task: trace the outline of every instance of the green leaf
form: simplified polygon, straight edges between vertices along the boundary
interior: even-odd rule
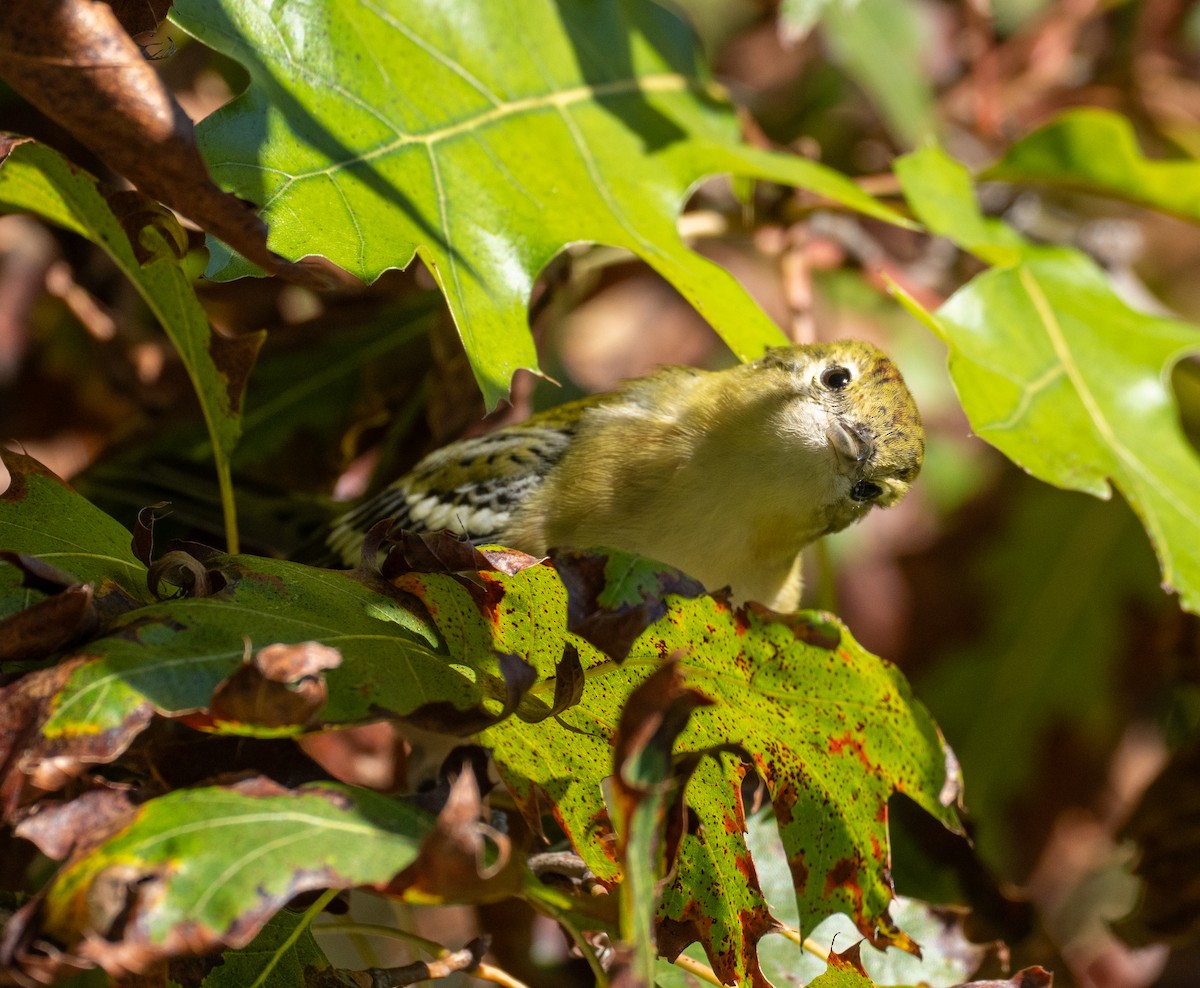
[[[0,549],[33,555],[75,575],[82,582],[115,584],[130,598],[146,602],[152,599],[146,588],[146,568],[132,553],[130,532],[113,519],[95,507],[39,463],[26,455],[0,448],[0,457],[11,476],[10,486],[0,496]]]
[[[928,47],[922,6],[909,0],[858,0],[852,3],[843,1],[828,4],[821,18],[822,33],[833,61],[861,86],[878,110],[896,142],[903,147],[911,147],[932,136],[936,122],[934,96],[923,61]]]
[[[1200,350],[1200,330],[1193,325],[1137,312],[1123,303],[1094,262],[1073,249],[1028,247],[1019,250],[1020,263],[979,274],[934,313],[925,313],[911,297],[901,300],[948,343],[953,381],[975,431],[1036,477],[1053,484],[1107,499],[1112,480],[1139,514],[1159,558],[1165,585],[1178,591],[1184,607],[1200,612],[1200,460],[1184,435],[1170,382],[1172,367],[1185,356]],[[968,185],[958,181],[932,196],[927,173],[914,182],[912,166],[898,170],[907,198],[923,222],[969,249],[977,249],[982,222]],[[913,158],[955,171],[940,152],[927,152]]]
[[[688,192],[706,176],[727,173],[795,184],[879,217],[905,223],[835,171],[802,159],[750,148],[739,141],[735,113],[705,71],[689,26],[663,6],[638,0],[516,0],[478,5],[438,0],[365,6],[345,0],[290,10],[285,18],[272,3],[182,1],[171,12],[180,27],[247,66],[253,81],[246,92],[199,124],[198,139],[217,182],[263,207],[273,249],[290,259],[319,253],[367,281],[420,257],[443,289],[489,406],[507,393],[513,371],[537,366],[526,313],[535,276],[556,254],[571,243],[594,242],[629,248],[673,284],[744,359],[783,339],[781,333],[728,273],[684,246],[675,224]],[[249,273],[244,263],[227,255],[215,257],[209,273],[222,279]]]
[[[658,950],[673,960],[688,943],[702,943],[715,971],[724,982],[759,984],[762,974],[760,952],[763,937],[777,928],[776,918],[757,878],[759,863],[745,841],[746,820],[739,782],[745,771],[726,755],[719,762],[708,758],[699,765],[687,794],[689,804],[704,823],[700,833],[686,833],[681,844],[675,872],[663,893],[659,911]],[[779,891],[778,903],[795,897],[791,873]]]
[[[819,614],[786,619],[755,611],[734,614],[718,599],[668,596],[665,616],[649,626],[621,665],[606,660],[585,664],[586,687],[581,703],[536,726],[512,718],[483,733],[503,778],[531,819],[547,804],[595,873],[608,880],[617,877],[607,813],[599,795],[599,782],[610,772],[609,747],[619,709],[634,687],[659,665],[662,656],[678,655],[686,683],[716,702],[694,712],[676,753],[699,752],[731,741],[749,752],[772,794],[805,928],[838,911],[850,914],[862,932],[882,943],[893,939],[885,916],[890,898],[886,801],[901,790],[948,825],[953,825],[952,787],[946,788],[946,753],[937,730],[896,669],[860,649],[841,625]],[[689,787],[687,800],[701,821],[700,840],[712,846],[681,855],[678,885],[690,902],[674,897],[667,918],[685,923],[698,916],[697,931],[716,967],[748,977],[755,939],[771,924],[760,896],[721,905],[705,889],[745,887],[750,863],[729,795],[710,785]],[[740,785],[740,773],[728,765],[717,775],[731,792]]]
[[[809,988],[876,988],[876,984],[866,973],[862,966],[859,947],[856,943],[841,953],[831,953],[826,971],[810,982]]]
[[[237,540],[229,460],[241,430],[241,401],[261,335],[234,342],[215,338],[181,263],[186,240],[175,218],[163,207],[130,193],[115,193],[107,201],[95,179],[53,150],[30,140],[16,145],[0,163],[0,212],[31,212],[84,237],[101,247],[131,281],[178,351],[196,392],[213,446],[229,545],[235,552]],[[122,203],[122,216],[115,215],[111,201]]]
[[[247,653],[271,644],[313,642],[338,650],[343,662],[326,673],[329,695],[320,716],[326,725],[357,723],[387,715],[403,717],[431,703],[466,711],[484,700],[476,678],[449,664],[431,630],[393,599],[344,574],[277,560],[218,556],[208,563],[227,583],[213,596],[164,601],[132,612],[122,625],[75,654],[83,660],[54,702],[54,712],[43,728],[45,738],[62,743],[119,728],[147,705],[162,714],[178,716],[208,709],[215,687],[240,667]],[[306,724],[260,728],[252,722],[218,724],[201,717],[204,726],[233,733],[267,736],[301,734]]]
[[[1018,233],[1002,221],[982,215],[975,198],[973,179],[968,170],[939,147],[931,145],[897,159],[893,167],[906,196],[924,225],[933,233],[950,239],[961,248],[994,265],[1005,266],[1017,263],[1028,244]]]
[[[209,787],[178,791],[142,804],[130,824],[63,868],[48,886],[42,918],[46,932],[111,970],[120,952],[138,950],[154,957],[196,952],[219,945],[240,946],[248,942],[269,918],[293,896],[307,890],[387,883],[417,858],[421,839],[433,828],[433,817],[409,805],[365,790],[329,783],[304,785],[293,791],[263,779],[251,779],[229,788]],[[123,935],[114,942],[94,935],[97,924],[106,929],[115,922]],[[115,914],[101,916],[107,902]]]
[[[1003,157],[981,175],[983,179],[1025,183],[1034,182],[1065,186],[1119,199],[1160,210],[1194,222],[1200,222],[1200,162],[1192,160],[1150,160],[1142,155],[1131,123],[1121,115],[1094,107],[1070,110],[1010,147]]]
[[[858,5],[859,0],[781,0],[778,14],[781,32],[789,42],[795,43],[806,37],[832,7],[842,6],[851,14]]]
[[[283,909],[268,920],[255,938],[243,948],[224,952],[220,964],[203,980],[203,988],[259,988],[273,985],[294,987],[321,984],[320,975],[330,970],[330,963],[314,939],[306,914]]]

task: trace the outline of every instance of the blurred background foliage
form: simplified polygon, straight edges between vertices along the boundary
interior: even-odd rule
[[[898,891],[935,901],[971,904],[974,935],[1009,941],[1015,967],[1040,961],[1083,986],[1194,985],[1199,962],[1200,834],[1183,809],[1200,799],[1196,775],[1178,771],[1134,811],[1173,751],[1189,752],[1200,724],[1198,625],[1164,592],[1143,530],[1126,504],[1057,490],[1030,478],[971,433],[945,369],[945,346],[886,294],[881,270],[932,309],[981,266],[943,240],[835,211],[816,210],[795,190],[760,182],[746,203],[715,179],[696,188],[680,225],[690,244],[733,274],[793,340],[866,337],[893,353],[918,399],[930,438],[926,470],[911,498],[818,546],[809,562],[808,603],[837,611],[867,648],[900,664],[962,760],[975,861],[896,807]],[[441,297],[419,262],[364,286],[320,293],[273,279],[197,284],[215,330],[230,337],[269,330],[248,391],[244,435],[232,460],[245,546],[252,551],[285,554],[307,539],[338,501],[378,488],[441,443],[672,362],[718,366],[734,359],[697,312],[645,264],[612,247],[580,245],[558,255],[537,283],[529,316],[547,381],[519,372],[509,404],[488,415]],[[680,5],[696,26],[717,78],[733,93],[752,143],[791,149],[853,176],[876,195],[897,192],[891,161],[931,136],[973,168],[993,163],[1009,144],[1069,107],[1103,107],[1126,116],[1150,158],[1194,159],[1200,151],[1200,6],[1179,1],[865,0],[688,0]],[[219,504],[204,427],[183,367],[141,300],[110,261],[86,241],[23,216],[0,216],[0,431],[127,525],[143,505],[169,498],[175,532],[213,541],[220,535]],[[1074,244],[1099,261],[1129,304],[1200,324],[1200,227],[1076,189],[986,184],[982,205],[1035,241]],[[164,55],[154,65],[193,119],[206,116],[246,85],[245,70],[166,24],[141,43]],[[1108,928],[1137,904],[1140,888],[1128,869],[1142,848],[1170,846],[1174,891],[1125,930],[1172,944],[1132,948]],[[0,127],[48,142],[101,176],[102,163],[9,90],[0,90]],[[1185,360],[1171,380],[1191,442],[1200,434],[1200,369]],[[205,263],[202,234],[189,232],[197,276]]]

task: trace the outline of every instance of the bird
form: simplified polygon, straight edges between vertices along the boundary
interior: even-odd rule
[[[394,519],[389,530],[450,531],[476,545],[498,544],[540,556],[552,548],[624,550],[673,566],[715,591],[727,589],[735,602],[755,600],[778,612],[796,610],[802,593],[800,552],[818,538],[849,526],[874,508],[892,506],[906,494],[920,470],[925,450],[919,410],[895,363],[877,347],[860,339],[771,347],[758,359],[716,371],[668,365],[607,392],[569,402],[485,435],[461,439],[429,454],[404,476],[338,518],[327,533],[326,548],[347,567],[359,563],[364,533],[385,519]]]

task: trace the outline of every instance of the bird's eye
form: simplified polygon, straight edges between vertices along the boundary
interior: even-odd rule
[[[852,378],[851,372],[843,366],[835,365],[823,371],[820,378],[822,385],[831,390],[841,390],[849,384]]]
[[[883,493],[882,488],[878,485],[869,481],[864,480],[856,483],[851,490],[850,495],[853,500],[861,502],[865,502],[875,499]]]

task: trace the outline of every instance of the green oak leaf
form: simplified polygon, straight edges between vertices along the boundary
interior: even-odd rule
[[[245,988],[259,985],[268,988],[273,985],[306,986],[329,982],[331,964],[314,938],[305,914],[284,909],[274,915],[263,927],[251,942],[241,949],[224,951],[219,964],[204,979],[203,988]]]
[[[1165,586],[1177,590],[1185,608],[1200,613],[1200,460],[1184,434],[1170,380],[1175,363],[1200,349],[1200,327],[1137,311],[1120,300],[1101,269],[1085,255],[1072,249],[1025,245],[982,218],[963,168],[934,147],[905,158],[897,170],[910,204],[931,230],[999,265],[977,276],[932,314],[924,311],[911,297],[901,299],[950,346],[950,372],[974,431],[1040,480],[1108,499],[1114,482],[1141,519],[1158,556]]]
[[[594,242],[626,248],[644,259],[686,297],[744,359],[783,339],[781,333],[729,274],[685,246],[676,223],[687,194],[704,178],[723,173],[793,184],[892,222],[906,222],[831,169],[796,157],[762,151],[741,143],[734,109],[708,75],[689,25],[665,7],[642,0],[507,0],[482,4],[453,0],[353,2],[349,0],[283,8],[263,0],[180,0],[171,13],[179,27],[246,66],[253,81],[245,92],[199,124],[197,140],[217,183],[262,206],[272,249],[291,259],[319,253],[366,281],[420,257],[444,291],[489,407],[506,394],[515,369],[537,367],[526,313],[536,275],[557,253],[573,243]],[[246,263],[216,248],[209,275],[221,279],[251,273]]]
[[[984,171],[982,179],[1057,185],[1108,196],[1160,210],[1194,222],[1200,222],[1200,162],[1193,160],[1151,160],[1141,153],[1133,127],[1125,117],[1100,108],[1071,109],[1010,147],[999,161]]]
[[[706,595],[690,598],[668,595],[664,615],[649,625],[621,664],[584,653],[585,690],[580,702],[551,719],[533,725],[512,717],[482,734],[504,780],[531,821],[549,808],[594,872],[606,881],[619,879],[611,826],[599,785],[612,770],[610,745],[624,701],[667,655],[678,656],[684,683],[715,702],[695,710],[676,747],[679,755],[733,743],[746,751],[769,787],[792,874],[803,927],[809,929],[829,914],[845,911],[875,943],[907,943],[886,918],[892,892],[888,876],[887,799],[901,791],[949,826],[954,826],[954,784],[947,784],[946,753],[940,734],[897,670],[861,649],[838,622],[824,615],[779,616],[755,611],[733,613],[724,602]],[[704,763],[689,786],[687,800],[700,821],[698,836],[681,851],[675,885],[668,893],[659,919],[670,921],[672,951],[699,937],[716,968],[744,981],[757,970],[753,945],[773,924],[764,902],[747,881],[754,869],[739,826],[740,815],[720,786],[737,793],[742,773],[724,758],[719,772]],[[511,588],[511,579],[493,574],[491,579]],[[511,591],[487,596],[511,601]]]

